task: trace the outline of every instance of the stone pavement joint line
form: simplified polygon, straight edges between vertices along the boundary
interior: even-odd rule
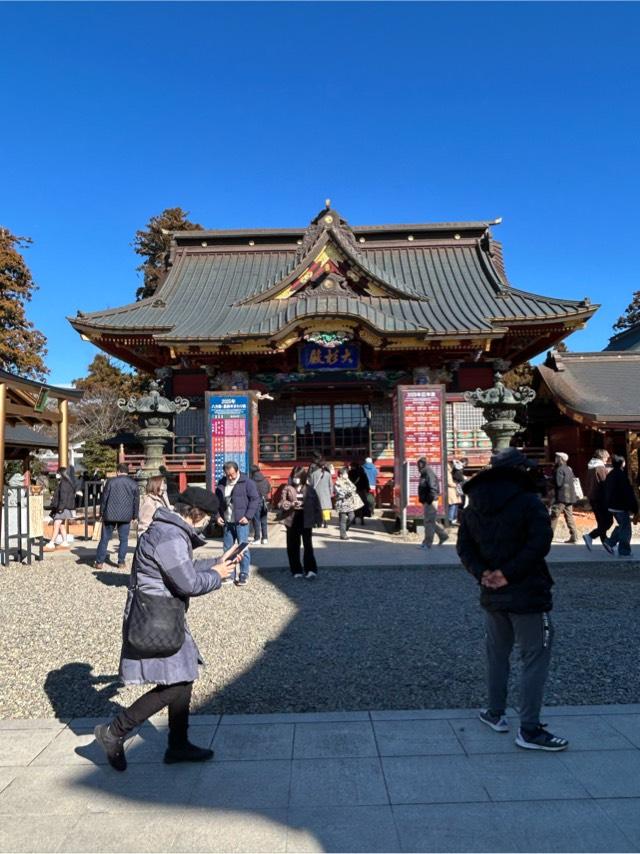
[[[478,721],[476,709],[457,709],[218,716],[206,715],[192,717],[191,740],[215,748],[216,761],[199,766],[166,766],[161,762],[166,739],[166,717],[158,715],[127,743],[129,769],[122,775],[108,768],[91,735],[97,719],[82,718],[70,721],[0,721],[0,851],[420,851],[637,851],[640,847],[640,704],[618,706],[548,707],[543,717],[553,731],[570,738],[571,748],[564,754],[535,754],[517,749],[513,740],[518,723],[515,711],[509,709],[510,734],[493,733]]]

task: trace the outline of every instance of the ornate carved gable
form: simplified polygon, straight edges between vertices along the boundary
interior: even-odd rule
[[[326,206],[311,222],[305,233],[296,256],[298,262],[293,272],[264,292],[248,300],[247,303],[271,300],[288,300],[310,295],[324,295],[359,297],[375,297],[399,299],[415,297],[411,294],[405,293],[384,280],[379,274],[371,270],[364,255],[360,251],[354,234],[347,222],[331,206],[328,199]]]

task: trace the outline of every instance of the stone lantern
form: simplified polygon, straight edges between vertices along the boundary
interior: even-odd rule
[[[464,397],[466,401],[483,410],[485,421],[482,428],[491,441],[494,453],[509,447],[513,437],[523,429],[516,419],[519,414],[536,397],[536,392],[528,386],[520,386],[517,390],[513,390],[504,385],[502,373],[498,369],[494,375],[494,386],[486,390],[465,391]]]
[[[140,428],[135,434],[139,439],[144,449],[144,461],[142,469],[137,476],[141,481],[160,474],[159,467],[163,465],[164,458],[163,454],[166,443],[176,435],[170,429],[174,414],[185,411],[189,406],[189,401],[179,397],[171,401],[161,395],[158,381],[154,380],[150,383],[149,391],[138,398],[134,396],[126,400],[121,398],[118,402],[118,408],[138,416]]]

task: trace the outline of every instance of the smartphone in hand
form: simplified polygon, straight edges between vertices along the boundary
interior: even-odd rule
[[[237,558],[241,557],[244,552],[248,547],[248,543],[235,544],[224,556],[223,556],[225,560],[233,560]]]

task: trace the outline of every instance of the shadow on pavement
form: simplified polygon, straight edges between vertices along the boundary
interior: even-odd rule
[[[115,715],[122,707],[112,700],[118,694],[119,680],[118,675],[94,675],[92,665],[86,662],[70,662],[58,669],[50,671],[44,683],[44,688],[56,717],[61,720],[67,720],[79,717],[77,709],[82,709],[82,716],[105,715]]]
[[[95,570],[93,573],[97,580],[108,586],[117,587],[128,587],[130,577],[128,572],[120,571],[113,571]]]

